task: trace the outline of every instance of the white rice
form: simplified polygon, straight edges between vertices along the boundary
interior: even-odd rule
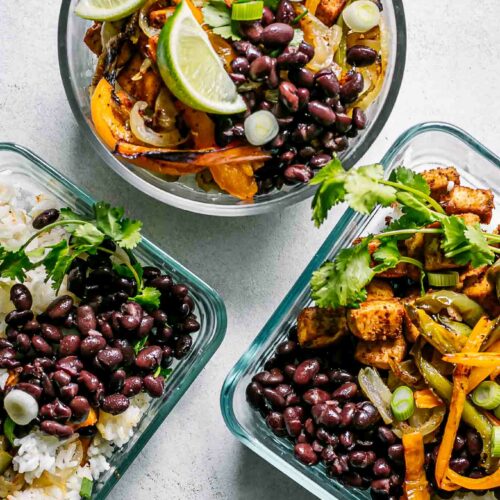
[[[133,437],[134,430],[150,402],[150,397],[146,394],[140,394],[132,399],[129,408],[120,415],[112,416],[101,411],[97,425],[98,431],[88,450],[88,462],[84,467],[80,467],[81,449],[77,434],[67,439],[62,439],[47,434],[34,427],[27,436],[15,440],[15,446],[19,448],[7,473],[14,471],[24,475],[25,485],[23,490],[8,496],[7,499],[36,500],[78,500],[83,477],[96,480],[99,476],[111,468],[108,458]],[[35,232],[31,223],[33,218],[44,210],[59,206],[58,202],[43,194],[36,195],[28,194],[19,186],[0,183],[0,245],[9,250],[17,249]],[[25,284],[30,290],[33,297],[33,311],[40,314],[56,296],[50,282],[45,282],[45,273],[42,266],[28,272]],[[5,315],[13,309],[9,294],[14,281],[0,277],[0,337],[5,335]],[[45,233],[33,241],[28,248],[31,260],[35,262],[43,257],[35,252],[38,247],[58,243],[65,235],[64,230],[57,228],[49,233]],[[4,388],[9,374],[7,370],[0,368],[0,389]],[[54,480],[50,486],[41,486],[40,481],[47,477],[48,473]],[[64,282],[59,294],[68,293]]]

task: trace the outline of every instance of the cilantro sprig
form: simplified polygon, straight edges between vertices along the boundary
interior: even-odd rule
[[[330,208],[345,201],[353,210],[363,214],[370,214],[378,204],[384,207],[398,205],[404,214],[391,223],[384,232],[363,238],[356,246],[341,250],[334,260],[326,262],[313,274],[311,281],[311,295],[319,307],[356,307],[366,299],[366,287],[376,274],[394,267],[402,261],[416,266],[421,270],[421,286],[425,275],[422,262],[400,254],[397,240],[406,239],[417,233],[440,235],[444,256],[463,266],[470,264],[474,267],[493,263],[500,249],[493,245],[500,242],[500,236],[483,231],[479,224],[467,225],[460,217],[447,215],[439,203],[430,196],[430,188],[422,175],[404,167],[399,167],[392,172],[389,179],[385,179],[382,165],[374,164],[346,171],[338,158],[334,157],[316,176],[310,183],[319,186],[312,203],[313,217],[316,226],[320,226],[326,219]],[[369,245],[375,241],[378,249],[370,251]],[[438,221],[440,227],[427,227]]]
[[[81,255],[94,255],[101,251],[112,255],[119,263],[114,266],[120,275],[133,278],[137,284],[137,296],[129,298],[146,307],[159,307],[160,293],[154,288],[144,286],[142,278],[142,268],[135,260],[131,251],[140,243],[142,222],[125,218],[123,209],[113,207],[103,202],[99,202],[94,205],[92,217],[81,216],[68,208],[61,209],[59,219],[39,230],[29,237],[18,250],[9,251],[0,246],[0,276],[24,282],[28,271],[40,266],[44,266],[46,273],[46,282],[52,280],[52,287],[58,292],[74,260]],[[35,251],[27,251],[30,244],[45,233],[58,227],[63,227],[70,236],[54,244],[40,247]],[[108,242],[113,242],[121,252],[110,250]]]

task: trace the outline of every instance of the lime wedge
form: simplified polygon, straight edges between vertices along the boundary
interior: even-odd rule
[[[182,0],[171,17],[167,21],[160,34],[157,51],[157,62],[162,78],[173,94],[182,102],[195,109],[217,114],[234,114],[246,111],[245,102],[238,93],[235,85],[227,73],[221,60],[213,48],[206,33],[199,24],[192,13],[186,1]]]
[[[98,21],[114,21],[125,18],[140,8],[145,2],[145,0],[80,0],[75,9],[75,13],[80,17],[87,19]]]

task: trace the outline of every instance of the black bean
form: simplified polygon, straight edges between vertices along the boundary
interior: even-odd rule
[[[154,324],[156,327],[160,327],[166,325],[168,321],[168,319],[167,314],[163,311],[159,309],[156,309],[152,314],[152,316],[154,320]]]
[[[128,398],[122,394],[111,394],[113,395],[106,396],[103,400],[101,406],[104,411],[113,415],[117,415],[124,412],[128,409],[130,403]]]
[[[31,342],[34,349],[39,353],[45,356],[51,356],[53,352],[53,351],[52,347],[48,344],[44,338],[38,335],[36,335],[32,337]]]
[[[308,60],[308,56],[304,53],[299,51],[296,47],[289,46],[285,48],[285,49],[276,59],[278,67],[283,70],[290,70],[295,68],[302,67],[307,64]]]
[[[299,51],[305,54],[308,58],[308,63],[314,56],[314,47],[308,43],[304,41],[302,41],[299,45]]]
[[[91,331],[89,335],[81,341],[80,346],[80,351],[82,355],[88,357],[96,355],[100,351],[105,348],[107,344],[105,339],[99,332],[95,331]]]
[[[266,424],[270,427],[274,434],[279,435],[277,436],[282,436],[286,434],[286,430],[283,416],[280,412],[272,411],[266,416]]]
[[[293,68],[288,72],[288,76],[289,80],[295,84],[296,86],[311,89],[314,84],[314,74],[309,70],[303,67]]]
[[[17,349],[21,352],[26,353],[31,349],[31,342],[30,337],[26,334],[22,333],[17,335],[16,340],[16,345]]]
[[[348,460],[346,455],[341,455],[334,458],[331,464],[329,471],[330,475],[334,477],[340,477],[349,470]]]
[[[239,56],[241,57],[237,57],[231,61],[231,68],[234,73],[238,73],[240,74],[247,75],[249,71],[250,67],[250,64],[247,58]]]
[[[143,384],[145,389],[151,397],[157,398],[162,396],[164,388],[164,376],[159,376],[155,377],[151,374],[145,376],[143,380]]]
[[[272,59],[268,56],[259,56],[251,62],[250,67],[249,74],[251,79],[257,81],[262,80],[269,75],[272,68]]]
[[[275,17],[273,12],[269,7],[265,6],[264,6],[263,10],[262,21],[263,25],[266,26],[274,22],[275,21]]]
[[[91,407],[87,399],[83,396],[75,396],[69,404],[69,406],[73,414],[77,418],[82,419],[86,417],[90,411]]]
[[[97,322],[94,310],[88,305],[82,305],[77,308],[76,315],[76,323],[79,330],[82,334],[87,335],[90,330],[95,330],[97,326]]]
[[[351,402],[347,402],[342,409],[341,414],[341,426],[344,427],[348,427],[352,424],[354,417],[356,409],[356,404]]]
[[[116,291],[124,293],[128,296],[134,296],[137,291],[137,285],[134,279],[130,278],[120,277],[114,280],[114,287]]]
[[[383,458],[378,458],[373,465],[373,474],[377,477],[384,477],[382,478],[388,477],[391,475],[392,471],[391,467],[387,461]]]
[[[57,221],[59,217],[59,212],[56,208],[52,208],[44,211],[39,214],[33,219],[32,224],[33,228],[39,230]]]
[[[69,295],[64,295],[57,298],[47,307],[46,314],[52,319],[62,319],[66,317],[72,309],[73,305],[73,300]]]
[[[150,283],[150,286],[157,288],[160,292],[165,293],[169,292],[172,288],[173,282],[171,277],[167,275],[163,275],[153,279]]]
[[[313,406],[311,410],[314,420],[317,424],[321,424],[328,428],[332,428],[336,427],[340,424],[341,420],[340,413],[336,407],[330,404],[323,403]]]
[[[152,329],[154,325],[154,321],[153,317],[145,314],[141,319],[137,333],[138,338],[143,338],[149,334]]]
[[[322,91],[329,97],[334,97],[339,95],[340,89],[340,84],[335,74],[330,70],[325,69],[318,72],[315,76],[315,82]]]
[[[312,168],[320,168],[327,164],[331,159],[331,156],[326,154],[319,154],[312,157],[309,162],[309,166]]]
[[[73,429],[71,426],[62,424],[52,420],[44,420],[40,425],[41,430],[47,434],[56,435],[62,438],[70,437],[73,433]]]
[[[293,28],[289,25],[285,23],[280,22],[276,22],[270,24],[263,29],[260,39],[263,45],[268,48],[273,48],[286,46],[293,38],[294,34]]]
[[[262,391],[264,398],[270,403],[271,407],[275,410],[280,410],[286,407],[286,403],[285,398],[281,395],[274,389],[269,388],[265,387]]]
[[[356,444],[354,435],[351,430],[346,430],[339,435],[339,442],[341,446],[343,446],[346,451],[350,451],[354,448]]]
[[[347,382],[335,390],[332,394],[332,398],[342,400],[348,400],[353,398],[358,394],[358,389],[357,385],[353,382]]]
[[[83,363],[75,356],[67,356],[60,359],[56,362],[56,369],[61,369],[65,371],[74,377],[78,376],[79,372],[83,369]]]
[[[141,319],[143,312],[142,307],[138,303],[134,302],[127,302],[121,306],[121,311],[122,315],[119,319],[120,325],[127,330],[134,330],[138,328],[140,324]]]
[[[260,42],[263,31],[262,24],[258,21],[251,22],[240,22],[240,30],[247,39],[251,42],[256,44]]]
[[[295,11],[291,3],[287,0],[281,0],[278,5],[276,12],[276,21],[281,23],[285,23],[290,24],[296,16]]]
[[[458,452],[462,450],[465,446],[466,442],[466,440],[462,435],[458,434],[457,434],[455,438],[455,441],[453,446],[453,450],[454,452]]]
[[[77,384],[75,383],[70,383],[60,388],[59,390],[61,397],[64,401],[71,401],[78,393],[79,388]]]
[[[404,449],[402,444],[395,444],[388,447],[388,455],[391,460],[398,464],[400,464],[404,462]]]
[[[315,465],[318,461],[318,457],[310,444],[306,443],[300,443],[295,445],[294,450],[295,455],[298,460],[307,465]]]
[[[60,342],[59,353],[63,356],[67,356],[77,354],[80,349],[81,341],[79,335],[66,335]]]
[[[34,316],[32,310],[27,310],[19,311],[15,310],[8,313],[5,318],[5,322],[10,326],[14,327],[23,325],[27,322],[32,320]]]
[[[358,404],[353,420],[353,424],[355,428],[360,429],[366,429],[370,427],[379,420],[380,416],[377,410],[371,403],[367,402],[363,402]]]
[[[392,430],[388,427],[384,426],[380,426],[377,430],[378,437],[382,443],[388,446],[395,444],[397,440],[397,437]]]
[[[301,385],[306,385],[311,382],[314,376],[319,372],[320,366],[319,362],[315,359],[308,359],[299,364],[296,369],[293,380],[296,384]]]
[[[374,464],[375,460],[375,456],[374,452],[366,451],[351,451],[348,456],[349,456],[349,463],[352,467],[360,469],[366,468]]]
[[[106,347],[106,348],[98,352],[95,359],[99,366],[105,369],[112,370],[118,366],[123,360],[123,356],[122,351],[118,348],[110,347]]]
[[[19,382],[13,387],[16,389],[21,390],[29,394],[34,398],[38,401],[42,395],[43,391],[42,387],[33,383],[25,382]]]
[[[25,285],[21,284],[16,284],[11,287],[10,293],[10,299],[18,311],[30,310],[33,302],[31,293]]]
[[[366,116],[364,112],[361,108],[357,107],[356,106],[353,110],[352,118],[352,122],[357,129],[360,130],[365,128],[366,126],[367,120]]]
[[[327,126],[331,125],[335,122],[336,118],[335,114],[331,108],[324,104],[319,101],[312,101],[308,103],[307,108],[309,112],[316,121],[321,124]]]
[[[71,418],[72,413],[70,408],[59,400],[57,399],[52,402],[44,405],[40,409],[40,414],[42,418],[47,419],[60,420],[65,421]]]
[[[482,441],[480,436],[478,432],[472,429],[468,429],[466,433],[466,444],[468,453],[473,457],[480,456],[482,449]]]
[[[369,47],[361,45],[354,45],[348,49],[346,55],[346,59],[349,64],[353,66],[361,67],[366,66],[373,64],[376,60],[378,55],[376,51]]]
[[[353,71],[349,71],[344,79],[340,89],[340,98],[343,103],[350,103],[356,100],[363,89],[364,83],[363,76],[359,72]]]
[[[31,335],[39,332],[41,328],[40,323],[35,319],[31,319],[33,320],[28,321],[24,324],[22,328],[23,332],[27,333]]]
[[[126,365],[132,365],[135,361],[135,354],[134,350],[130,344],[126,339],[117,339],[113,342],[112,346],[118,348],[121,350],[123,357],[123,363]]]
[[[86,370],[82,370],[77,379],[79,383],[83,385],[87,391],[91,393],[95,392],[98,388],[100,383],[98,377],[93,373]]]
[[[391,484],[389,479],[376,479],[371,482],[371,486],[372,492],[375,496],[375,498],[389,498]]]
[[[44,338],[48,341],[53,342],[59,342],[63,337],[61,330],[56,326],[51,324],[45,323],[41,323],[41,333]]]
[[[160,347],[156,346],[144,347],[136,356],[135,363],[137,367],[143,370],[153,371],[160,365],[163,353]]]
[[[59,386],[57,387],[62,387],[71,383],[71,376],[66,372],[62,370],[56,370],[51,376],[52,380]]]
[[[322,389],[317,388],[313,388],[308,390],[304,393],[302,397],[304,401],[312,406],[317,404],[324,403],[330,399],[330,394]]]
[[[465,458],[460,457],[458,458],[452,458],[449,463],[450,468],[457,473],[463,475],[467,470],[470,466],[470,461]]]
[[[162,274],[159,268],[152,266],[144,266],[143,269],[143,279],[145,282],[149,282],[158,277]]]
[[[131,397],[141,392],[142,388],[142,381],[141,377],[137,376],[130,376],[125,379],[121,392],[127,397]]]
[[[200,325],[193,315],[189,315],[181,324],[177,324],[176,326],[178,331],[182,332],[183,333],[193,333],[199,330],[200,329]]]

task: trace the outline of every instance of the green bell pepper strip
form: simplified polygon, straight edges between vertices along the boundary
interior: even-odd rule
[[[492,426],[487,418],[481,413],[466,399],[462,415],[462,420],[469,425],[478,431],[483,441],[483,450],[482,455],[486,468],[490,466],[491,458],[490,452],[491,444]],[[444,400],[450,403],[453,389],[453,384],[437,370],[434,366],[424,359],[419,348],[415,353],[415,362],[419,370],[429,386]]]

